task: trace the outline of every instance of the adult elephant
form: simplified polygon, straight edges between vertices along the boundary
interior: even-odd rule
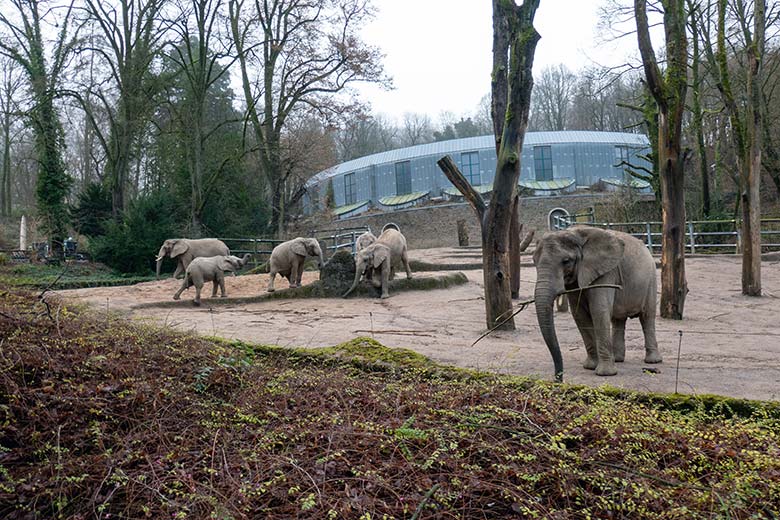
[[[156,274],[159,279],[163,259],[167,256],[177,261],[177,266],[173,276],[175,279],[180,273],[184,273],[193,259],[199,257],[226,256],[230,255],[230,251],[226,244],[216,238],[196,239],[178,238],[165,240],[158,253],[156,260]]]
[[[356,255],[356,267],[355,276],[352,286],[343,296],[347,297],[357,286],[362,276],[370,280],[374,286],[381,289],[381,298],[388,298],[388,280],[393,279],[396,265],[400,262],[406,270],[407,278],[412,278],[408,257],[406,240],[402,233],[394,227],[386,227],[374,243],[359,251]]]
[[[269,262],[270,279],[267,291],[274,292],[274,281],[277,273],[288,279],[290,288],[300,287],[306,257],[318,257],[318,269],[324,264],[322,250],[316,238],[308,238],[298,237],[280,244],[273,249]]]
[[[221,291],[221,297],[226,297],[224,274],[225,271],[234,273],[248,262],[251,255],[247,254],[242,258],[230,255],[226,256],[222,255],[209,257],[200,257],[193,259],[186,269],[184,279],[180,288],[173,296],[173,300],[179,300],[182,292],[191,286],[195,286],[196,292],[193,304],[199,307],[201,290],[205,282],[213,282],[212,298],[216,296],[218,286]]]
[[[563,362],[554,326],[553,305],[557,295],[566,290],[582,288],[595,284],[614,284],[622,288],[595,288],[566,294],[570,309],[585,345],[587,356],[583,366],[601,376],[617,374],[615,363],[625,361],[625,324],[627,319],[639,316],[644,334],[646,363],[660,363],[662,358],[658,349],[655,332],[656,294],[656,275],[655,262],[645,245],[639,240],[625,233],[577,225],[567,230],[548,233],[538,242],[533,258],[537,271],[537,280],[535,288],[535,306],[540,329],[554,362],[556,380],[561,381],[563,377]]]

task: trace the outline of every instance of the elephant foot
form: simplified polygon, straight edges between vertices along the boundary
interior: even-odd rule
[[[178,295],[174,295],[173,298],[175,300],[180,300],[180,296],[177,294]]]
[[[226,298],[227,296],[226,294],[222,294],[221,296],[220,294],[220,298]]]
[[[390,295],[386,293],[384,293],[379,297],[382,299],[386,299],[390,297]]]
[[[654,350],[650,350],[646,351],[644,362],[650,364],[662,363],[662,357],[657,349]]]
[[[600,363],[596,369],[596,375],[601,376],[612,376],[617,374],[617,370],[614,365],[614,362],[603,362],[605,363]]]
[[[202,303],[198,300],[193,300],[193,306],[199,307],[201,304]]]
[[[598,360],[594,358],[588,357],[585,361],[582,367],[588,370],[595,370],[598,365]]]
[[[625,358],[625,354],[623,353],[622,355],[618,354],[615,354],[614,359],[615,362],[620,363],[624,362]]]
[[[269,287],[267,290],[267,292],[273,292],[276,290],[272,287]]]

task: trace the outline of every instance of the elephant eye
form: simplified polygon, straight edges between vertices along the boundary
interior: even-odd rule
[[[562,262],[563,264],[563,265],[567,266],[571,265],[574,261],[574,259],[570,257],[566,257],[568,258],[564,258]]]

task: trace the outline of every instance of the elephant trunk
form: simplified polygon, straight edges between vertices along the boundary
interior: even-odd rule
[[[555,377],[556,382],[563,382],[563,363],[560,348],[554,326],[554,315],[553,306],[557,292],[545,276],[545,271],[538,271],[534,297],[535,297],[535,305],[538,323],[544,340],[549,350],[554,362]]]
[[[159,280],[161,268],[164,256],[159,256],[156,260],[156,276]]]
[[[352,285],[349,289],[343,296],[345,298],[357,287],[360,280],[360,278],[362,274],[362,269],[358,266],[357,265],[355,273],[355,277]]]

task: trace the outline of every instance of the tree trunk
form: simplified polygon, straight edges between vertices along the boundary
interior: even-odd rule
[[[659,155],[661,191],[663,203],[662,231],[661,282],[662,287],[660,305],[660,313],[663,318],[682,320],[685,301],[688,290],[686,281],[684,260],[685,252],[686,222],[684,194],[683,163],[679,142],[668,139],[669,123],[664,114],[659,114]]]
[[[517,188],[520,172],[520,159],[524,135],[527,127],[533,81],[532,68],[536,45],[540,37],[533,26],[533,20],[540,0],[525,0],[521,6],[505,0],[493,0],[493,29],[494,33],[492,114],[496,133],[497,161],[496,172],[490,204],[486,207],[480,195],[469,185],[449,156],[438,160],[440,168],[476,211],[482,229],[483,271],[485,291],[486,321],[488,328],[515,330],[514,319],[505,317],[512,309],[510,279],[510,227],[517,196]]]
[[[520,237],[522,230],[522,225],[519,221],[519,196],[516,194],[512,207],[512,212],[510,224],[510,235],[509,239],[510,251],[510,277],[511,299],[519,299],[521,262]]]
[[[742,173],[742,194],[743,202],[742,235],[743,239],[742,262],[742,294],[750,296],[762,296],[761,279],[761,239],[760,188],[762,145],[762,102],[761,88],[762,64],[764,56],[764,32],[765,10],[764,0],[754,0],[754,31],[752,44],[748,44],[748,69],[746,90],[747,95],[745,125],[746,134],[745,159],[741,169]]]
[[[663,219],[661,270],[661,299],[660,312],[662,317],[672,319],[682,319],[687,290],[684,261],[685,235],[684,165],[681,152],[682,126],[687,85],[687,49],[686,18],[684,10],[684,0],[668,0],[663,3],[664,24],[667,60],[666,69],[663,75],[658,66],[650,37],[646,0],[634,0],[634,6],[638,43],[648,88],[658,108],[658,161]]]

